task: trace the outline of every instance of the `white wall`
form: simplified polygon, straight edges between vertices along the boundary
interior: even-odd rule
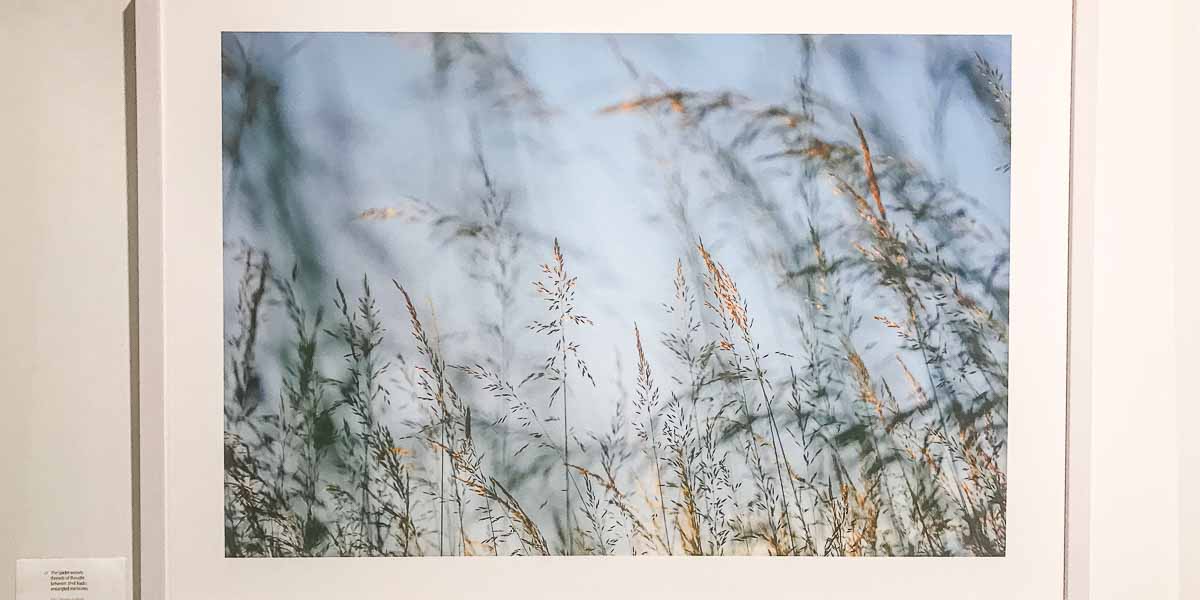
[[[109,556],[130,554],[129,358],[122,27],[123,0],[0,0],[0,133],[0,264],[6,283],[0,291],[0,402],[0,438],[5,446],[0,467],[0,600],[12,598],[12,560],[20,556]],[[1194,238],[1198,214],[1193,161],[1165,159],[1168,150],[1189,151],[1200,137],[1196,121],[1197,9],[1180,0],[1174,13],[1166,0],[1081,0],[1081,15],[1094,15],[1099,57],[1095,80],[1096,148],[1094,227],[1092,379],[1089,537],[1093,544],[1088,557],[1091,598],[1200,598],[1200,468],[1189,428],[1200,419],[1194,381],[1200,332],[1194,298],[1200,297]],[[1149,412],[1164,428],[1161,435],[1141,436]],[[1171,115],[1191,129],[1177,131]],[[1178,436],[1169,435],[1176,416]]]
[[[1092,336],[1091,543],[1090,586],[1092,599],[1195,598],[1180,593],[1180,575],[1200,567],[1179,562],[1188,532],[1180,531],[1180,448],[1176,417],[1181,415],[1184,373],[1195,368],[1179,353],[1184,339],[1174,329],[1185,322],[1185,298],[1175,284],[1196,272],[1191,262],[1176,254],[1175,237],[1195,239],[1194,227],[1175,214],[1176,195],[1185,192],[1181,184],[1197,167],[1172,161],[1170,153],[1176,140],[1174,117],[1194,110],[1194,100],[1172,95],[1187,57],[1176,55],[1172,30],[1178,17],[1169,1],[1098,0],[1098,46],[1096,90]]]
[[[1195,1],[1181,1],[1176,4],[1174,18],[1174,55],[1173,76],[1175,107],[1174,145],[1175,155],[1175,288],[1177,363],[1178,430],[1180,451],[1180,599],[1200,599],[1200,445],[1195,428],[1200,422],[1200,390],[1197,383],[1200,343],[1200,243],[1197,236],[1200,217],[1200,186],[1194,182],[1200,157],[1200,114],[1197,110],[1197,100],[1200,96],[1200,7]]]
[[[120,0],[63,1],[0,0],[0,199],[0,336],[0,536],[0,600],[13,599],[14,558],[45,556],[129,556],[131,547],[128,280],[127,276],[122,14]]]

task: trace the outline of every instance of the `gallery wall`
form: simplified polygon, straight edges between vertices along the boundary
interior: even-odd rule
[[[1200,292],[1200,270],[1194,224],[1200,223],[1200,204],[1194,181],[1195,164],[1198,157],[1196,142],[1200,137],[1200,114],[1195,110],[1196,98],[1200,96],[1200,82],[1196,77],[1200,54],[1200,4],[1180,1],[1176,5],[1172,22],[1174,26],[1174,64],[1172,68],[1175,108],[1174,141],[1175,213],[1175,311],[1177,427],[1179,444],[1180,529],[1180,598],[1200,598],[1200,510],[1200,448],[1194,428],[1200,421],[1200,398],[1195,379],[1197,362],[1200,358],[1200,311],[1196,307]]]
[[[36,1],[4,0],[0,2],[0,133],[0,267],[4,280],[0,287],[0,399],[0,444],[0,600],[13,599],[14,560],[19,557],[65,556],[127,556],[131,554],[129,348],[122,8],[121,0]]]
[[[128,556],[131,552],[129,307],[122,0],[62,1],[0,0],[0,60],[6,80],[0,92],[4,139],[0,148],[0,259],[6,279],[0,295],[0,380],[4,381],[0,433],[5,446],[0,471],[0,600],[13,598],[13,559],[36,556]],[[1200,533],[1197,452],[1187,428],[1200,417],[1190,376],[1197,356],[1195,334],[1200,328],[1191,300],[1198,294],[1195,243],[1190,226],[1198,217],[1188,176],[1191,163],[1182,158],[1196,137],[1176,128],[1182,123],[1197,132],[1191,105],[1197,46],[1195,7],[1172,9],[1166,0],[1133,3],[1097,0],[1084,3],[1097,39],[1094,112],[1093,237],[1095,248],[1089,287],[1092,318],[1089,485],[1092,501],[1086,526],[1092,546],[1086,555],[1091,598],[1200,598],[1195,541]],[[1172,147],[1181,153],[1173,163],[1165,157]]]
[[[1173,69],[1184,62],[1173,55],[1172,6],[1166,2],[1136,3],[1100,0],[1094,26],[1097,30],[1093,219],[1091,387],[1090,597],[1099,600],[1123,598],[1187,598],[1180,594],[1179,449],[1177,433],[1176,342],[1174,337],[1176,276],[1186,261],[1174,260],[1173,235],[1187,231],[1172,215],[1175,196],[1172,162],[1167,154],[1173,146]]]

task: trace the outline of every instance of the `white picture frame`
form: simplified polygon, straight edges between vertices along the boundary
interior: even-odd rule
[[[734,6],[673,0],[651,3],[620,0],[583,7],[543,0],[490,3],[466,0],[421,4],[361,0],[337,5],[311,0],[283,3],[255,0],[190,3],[165,0],[137,4],[139,347],[140,440],[137,567],[141,597],[183,600],[192,598],[465,597],[535,598],[568,595],[579,598],[752,596],[774,594],[803,582],[804,593],[814,596],[920,598],[953,594],[975,598],[1060,598],[1067,580],[1067,425],[1069,243],[1072,41],[1072,3],[1020,0],[993,7],[929,0],[901,3],[867,0],[851,4],[744,2]],[[1013,73],[1011,367],[1008,553],[1003,558],[775,559],[741,558],[585,558],[225,559],[221,542],[221,420],[222,358],[221,271],[220,32],[250,30],[311,31],[474,31],[900,33],[1011,34]]]

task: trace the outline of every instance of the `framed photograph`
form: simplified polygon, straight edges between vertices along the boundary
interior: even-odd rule
[[[817,4],[616,2],[584,7],[540,0],[494,3],[169,2],[137,6],[140,331],[139,577],[145,598],[499,597],[503,598],[720,597],[792,593],[847,597],[1062,598],[1067,574],[1068,260],[1071,156],[1072,4],[1019,1],[991,11],[952,2]]]

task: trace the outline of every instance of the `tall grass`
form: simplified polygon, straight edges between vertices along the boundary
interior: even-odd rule
[[[914,163],[873,150],[872,131],[800,82],[794,102],[761,103],[729,91],[658,89],[600,110],[604,118],[645,118],[706,160],[727,191],[716,210],[750,211],[773,233],[753,243],[763,271],[732,273],[688,219],[686,182],[676,173],[668,204],[689,249],[662,278],[675,293],[664,301],[664,329],[656,334],[618,316],[594,320],[584,315],[590,288],[568,269],[568,254],[558,239],[544,246],[538,282],[515,284],[529,245],[508,226],[509,202],[476,148],[483,189],[478,220],[438,215],[436,223],[472,240],[476,278],[496,296],[498,311],[479,337],[495,349],[482,359],[436,332],[436,301],[421,309],[400,280],[382,298],[364,275],[353,291],[336,280],[325,302],[306,306],[297,272],[276,273],[279,258],[245,247],[231,266],[241,270],[226,350],[225,535],[227,556],[353,556],[619,554],[888,556],[893,555],[1004,555],[1006,546],[1007,296],[1004,254],[989,264],[961,233],[975,208],[968,197],[931,178]],[[637,372],[628,376],[615,364],[594,374],[595,357],[580,344],[582,327],[631,333]],[[755,164],[789,164],[805,219],[792,218],[761,180]],[[276,371],[260,368],[265,324],[278,313],[288,325]],[[1008,94],[997,72],[979,58],[979,72],[996,103],[995,124],[1007,133]],[[764,337],[753,316],[763,306],[785,307],[792,329]],[[774,285],[769,297],[750,297],[737,282],[765,274]],[[608,430],[582,428],[577,414],[598,412],[612,415]],[[541,307],[522,333],[509,325],[522,306]],[[544,357],[531,365],[515,346]],[[601,236],[576,242],[604,250]],[[273,402],[263,390],[281,390]],[[624,386],[634,389],[627,408]]]

